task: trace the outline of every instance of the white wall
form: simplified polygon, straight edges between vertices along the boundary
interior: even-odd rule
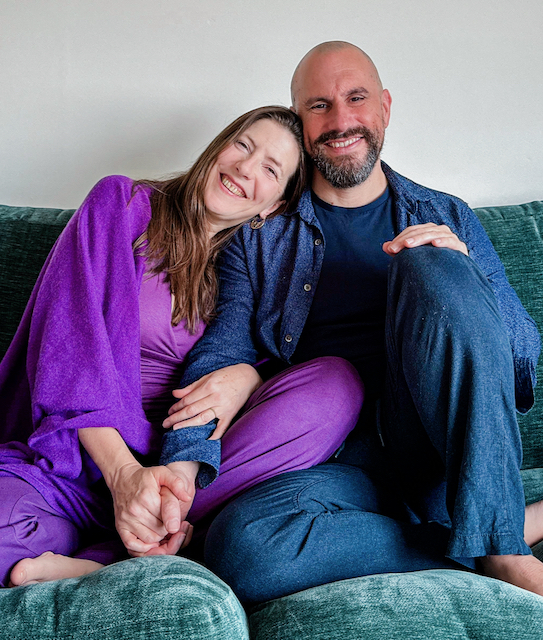
[[[392,119],[383,156],[395,169],[424,184],[461,196],[473,206],[543,200],[543,49],[541,42],[543,7],[542,0],[372,0],[74,0],[0,0],[0,202],[21,205],[76,207],[97,178],[114,172],[136,177],[155,177],[184,169],[227,122],[250,108],[269,103],[289,104],[288,82],[296,63],[309,48],[324,40],[343,39],[359,45],[371,55],[393,97]]]

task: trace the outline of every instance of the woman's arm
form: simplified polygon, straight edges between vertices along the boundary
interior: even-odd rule
[[[186,535],[181,531],[181,526],[192,503],[195,491],[194,482],[198,468],[196,463],[177,463],[176,472],[164,466],[145,468],[137,461],[120,435],[115,429],[106,427],[79,429],[79,440],[99,468],[112,495],[114,503],[116,529],[130,554],[143,554],[160,547],[165,538],[170,535],[176,535],[176,541],[169,540],[170,548],[177,542],[180,547]]]

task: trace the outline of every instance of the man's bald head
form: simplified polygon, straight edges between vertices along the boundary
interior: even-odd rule
[[[332,202],[338,192],[360,187],[359,191],[378,192],[387,182],[378,162],[390,116],[391,97],[388,91],[384,90],[375,66],[367,54],[352,44],[341,41],[320,43],[306,54],[295,70],[291,87],[293,108],[302,120],[304,131],[304,143],[317,171],[313,172],[313,189],[321,198],[324,193],[326,202]]]
[[[327,41],[317,45],[308,52],[302,59],[297,66],[294,72],[291,83],[291,98],[293,107],[297,112],[297,98],[300,90],[304,83],[305,75],[314,65],[318,65],[329,54],[333,54],[344,51],[349,54],[354,58],[359,57],[362,65],[370,70],[382,91],[382,84],[377,70],[372,60],[365,52],[355,45],[344,41]]]

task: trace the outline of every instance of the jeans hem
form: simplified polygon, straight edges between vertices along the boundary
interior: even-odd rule
[[[525,541],[517,535],[512,533],[480,534],[470,536],[456,536],[449,543],[446,555],[450,558],[467,566],[471,566],[471,562],[467,564],[467,560],[490,555],[531,555],[531,551]]]

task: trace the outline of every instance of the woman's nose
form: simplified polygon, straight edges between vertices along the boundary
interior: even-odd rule
[[[243,158],[236,163],[236,168],[239,174],[243,177],[247,178],[251,178],[254,173],[255,167],[255,160],[252,158]]]

